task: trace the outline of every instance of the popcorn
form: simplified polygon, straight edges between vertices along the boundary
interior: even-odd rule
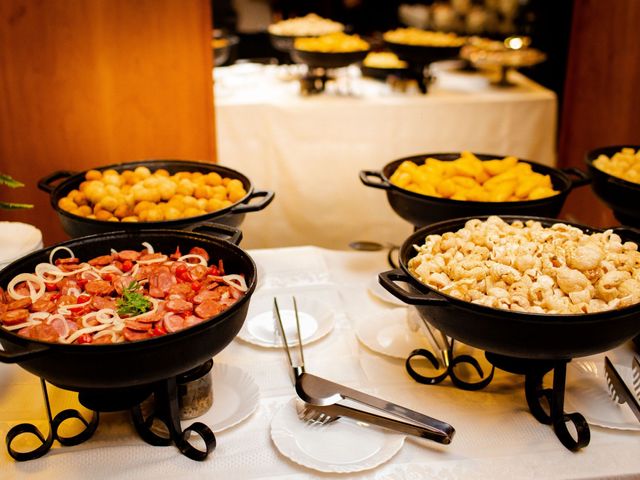
[[[422,246],[414,246],[418,254],[409,261],[409,269],[420,281],[444,293],[475,304],[521,312],[559,314],[593,313],[621,308],[640,303],[640,255],[637,244],[630,242],[623,243],[620,237],[611,230],[599,233],[587,234],[575,227],[561,223],[546,227],[535,221],[507,223],[497,216],[491,216],[485,222],[478,219],[469,220],[461,230],[440,235],[429,235]]]

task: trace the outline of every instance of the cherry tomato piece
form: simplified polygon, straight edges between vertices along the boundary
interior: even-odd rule
[[[207,274],[214,276],[219,276],[220,274],[220,272],[217,266],[213,265],[211,266],[210,266],[207,272]]]
[[[122,262],[122,271],[125,272],[129,272],[133,267],[133,263],[132,261],[127,259]]]
[[[191,284],[191,286],[192,290],[197,292],[198,291],[200,290],[202,286],[201,283],[197,281],[193,281]]]
[[[47,291],[57,291],[58,289],[58,288],[57,284],[53,283],[45,283],[46,292]]]
[[[83,334],[76,339],[76,343],[81,344],[85,344],[92,343],[93,339],[93,338],[90,334],[86,333],[84,334]]]

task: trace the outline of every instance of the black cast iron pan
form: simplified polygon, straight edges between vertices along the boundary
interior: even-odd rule
[[[312,68],[339,68],[363,61],[367,54],[368,50],[355,51],[351,52],[329,52],[307,51],[294,48],[290,52],[292,59],[297,63],[305,64]]]
[[[361,182],[366,186],[386,190],[389,204],[398,215],[416,227],[420,227],[452,218],[487,215],[526,215],[546,217],[554,217],[559,214],[566,199],[572,189],[588,184],[590,180],[585,173],[575,168],[567,168],[561,170],[526,160],[518,160],[532,166],[533,171],[550,176],[554,189],[560,192],[555,196],[535,200],[500,202],[465,201],[434,197],[412,192],[392,184],[389,179],[403,161],[411,161],[420,165],[429,157],[445,161],[452,161],[460,157],[460,153],[433,153],[402,158],[391,162],[384,166],[382,171],[364,170],[359,173]],[[475,154],[481,161],[503,158],[503,156],[486,154]]]
[[[107,253],[112,249],[141,249],[141,241],[149,242],[157,252],[173,253],[178,246],[184,253],[196,246],[203,248],[209,253],[211,262],[223,260],[226,273],[244,274],[248,289],[245,295],[228,309],[206,321],[178,332],[135,342],[111,344],[87,345],[48,343],[22,337],[0,327],[0,343],[4,349],[0,354],[0,361],[4,363],[17,363],[26,370],[60,387],[74,391],[123,389],[147,385],[188,371],[206,362],[230,343],[243,325],[256,283],[256,266],[248,254],[236,245],[242,237],[240,230],[220,225],[210,224],[196,227],[202,233],[174,230],[147,230],[143,232],[113,232],[74,239],[30,254],[10,264],[0,272],[0,286],[5,288],[10,280],[20,273],[33,272],[37,263],[48,262],[50,251],[57,246],[67,246],[82,261]],[[230,239],[215,238],[222,236]]]
[[[392,42],[385,40],[385,45],[401,59],[415,65],[427,65],[434,62],[458,57],[462,46],[435,46],[417,45],[403,44]]]
[[[558,360],[590,355],[609,350],[632,338],[640,332],[640,304],[612,311],[586,314],[569,314],[565,315],[522,313],[478,305],[458,299],[438,291],[424,284],[408,270],[408,261],[416,255],[414,245],[422,245],[427,235],[458,231],[471,218],[460,218],[439,223],[420,229],[406,239],[401,248],[399,256],[400,268],[381,273],[378,278],[382,286],[395,296],[406,303],[415,306],[422,317],[446,334],[466,344],[494,353],[518,358]],[[625,241],[640,243],[640,231],[622,227],[613,230]],[[505,222],[535,220],[547,226],[557,223],[557,219],[520,216],[502,216]],[[579,228],[588,233],[599,231],[579,224],[562,222]],[[410,293],[396,282],[406,282],[418,291]]]
[[[272,202],[275,192],[267,191],[255,191],[251,182],[245,175],[233,169],[215,164],[202,162],[178,160],[145,160],[133,162],[115,164],[96,168],[101,171],[112,169],[121,172],[128,169],[133,170],[141,165],[153,171],[164,167],[170,174],[182,171],[209,173],[214,171],[224,177],[241,180],[247,195],[234,204],[217,211],[198,216],[158,222],[118,223],[85,218],[62,210],[58,205],[59,200],[78,187],[85,179],[86,172],[57,171],[41,179],[37,184],[40,189],[50,194],[50,204],[56,212],[66,233],[73,238],[112,231],[116,229],[132,232],[138,232],[150,229],[185,229],[201,223],[214,222],[236,227],[240,225],[246,213],[262,210]],[[252,202],[255,198],[259,201]]]
[[[597,168],[593,163],[601,154],[610,157],[624,148],[632,148],[637,151],[640,147],[637,145],[620,145],[618,146],[608,146],[592,150],[587,154],[585,159],[589,172],[592,177],[592,188],[594,192],[608,207],[612,209],[616,218],[623,224],[640,228],[640,184],[628,181],[611,175]]]

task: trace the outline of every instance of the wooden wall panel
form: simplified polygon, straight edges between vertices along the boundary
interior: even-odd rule
[[[576,166],[584,168],[584,157],[587,151],[600,146],[624,144],[640,144],[640,96],[637,89],[640,84],[640,41],[637,36],[640,23],[640,0],[574,0],[573,19],[559,143],[559,157],[561,166]],[[565,215],[596,226],[608,226],[616,223],[611,213],[592,193],[588,187],[571,194],[564,211]]]
[[[179,158],[215,161],[215,137],[211,67],[211,13],[209,0],[2,0],[0,4],[0,171],[8,173],[26,183],[28,187],[12,191],[0,189],[0,198],[34,203],[37,207],[31,212],[9,213],[0,211],[0,219],[21,220],[35,224],[43,230],[46,245],[66,238],[50,208],[47,195],[35,189],[38,179],[58,169],[82,170],[94,166],[146,158]]]

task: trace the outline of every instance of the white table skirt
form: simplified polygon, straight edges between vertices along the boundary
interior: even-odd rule
[[[244,422],[217,435],[218,447],[204,462],[189,461],[173,447],[154,447],[146,444],[137,436],[125,413],[103,414],[95,436],[84,444],[68,447],[54,443],[54,448],[42,458],[24,463],[14,463],[3,447],[0,456],[0,476],[3,480],[76,479],[231,479],[348,478],[371,479],[549,479],[638,478],[640,474],[640,433],[591,427],[591,444],[574,454],[562,446],[549,426],[538,423],[529,412],[525,401],[522,377],[499,371],[490,385],[482,391],[467,392],[454,388],[448,379],[438,386],[418,385],[404,371],[403,361],[376,354],[358,342],[354,328],[355,322],[376,314],[387,313],[390,307],[369,294],[366,285],[387,267],[383,253],[340,252],[311,247],[250,251],[258,266],[261,278],[253,299],[289,292],[299,295],[328,288],[337,290],[339,299],[334,305],[336,325],[328,336],[304,348],[308,371],[404,405],[448,422],[456,428],[456,434],[450,446],[407,438],[403,447],[390,461],[372,470],[350,475],[322,474],[293,463],[280,454],[270,440],[269,425],[277,410],[295,395],[282,350],[261,348],[236,339],[213,360],[218,363],[240,367],[252,376],[259,386],[261,398],[257,410]],[[47,432],[38,379],[15,365],[0,365],[0,438],[4,439],[8,429],[20,422],[34,422]],[[51,388],[55,414],[64,408],[76,408],[75,395]],[[630,348],[623,346],[607,354],[616,359],[627,358]]]
[[[272,66],[251,70],[247,64],[217,71],[215,104],[218,158],[220,164],[239,170],[249,177],[257,188],[276,191],[274,203],[261,212],[248,215],[243,226],[246,248],[265,248],[311,244],[334,249],[345,249],[350,241],[366,239],[400,243],[413,229],[388,207],[385,191],[363,186],[357,177],[360,170],[382,170],[383,166],[397,158],[424,153],[470,151],[500,155],[512,155],[550,165],[555,164],[556,98],[553,93],[518,74],[512,76],[518,86],[508,89],[488,88],[471,92],[456,91],[435,87],[425,96],[385,92],[383,84],[356,78],[351,80],[360,94],[356,97],[326,93],[311,97],[300,97],[296,82],[284,83],[276,77]]]

